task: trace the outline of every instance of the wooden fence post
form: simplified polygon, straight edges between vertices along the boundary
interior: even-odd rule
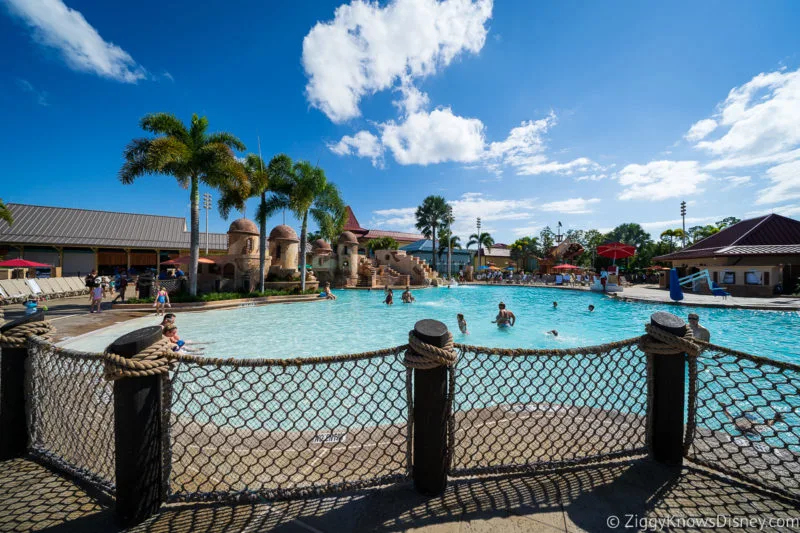
[[[448,427],[449,407],[447,403],[448,387],[448,367],[438,366],[430,369],[414,369],[414,405],[413,409],[414,423],[412,475],[415,487],[422,494],[431,496],[443,493],[447,485]],[[416,337],[426,343],[439,348],[444,347],[449,337],[446,325],[439,321],[426,319],[418,321],[414,328]]]
[[[161,446],[162,432],[166,429],[161,427],[161,413],[162,376],[124,377],[114,381],[114,410],[116,493],[116,518],[124,527],[138,524],[157,512],[162,503],[162,469]],[[119,338],[109,346],[108,351],[129,359],[159,341],[162,336],[161,326],[152,326],[133,331]]]

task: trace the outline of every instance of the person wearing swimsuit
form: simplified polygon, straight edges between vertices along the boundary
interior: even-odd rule
[[[516,319],[514,313],[507,309],[504,303],[500,301],[499,306],[499,311],[496,317],[496,320],[491,323],[496,323],[499,328],[513,327],[515,323]]]
[[[155,304],[154,302],[154,307],[156,307],[156,315],[160,314],[163,315],[166,307],[171,307],[169,299],[168,293],[165,288],[160,288],[157,294]]]

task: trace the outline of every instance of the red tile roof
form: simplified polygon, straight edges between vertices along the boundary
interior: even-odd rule
[[[347,217],[348,217],[343,229],[345,231],[350,231],[356,234],[365,234],[368,230],[361,227],[350,206],[346,206]]]
[[[800,246],[800,221],[774,214],[741,221],[682,250],[653,259],[657,261],[673,261],[722,255],[756,255],[795,254]]]
[[[370,229],[363,237],[368,239],[386,237],[390,237],[396,240],[411,241],[417,241],[425,238],[421,234],[417,234],[404,232],[377,230]]]

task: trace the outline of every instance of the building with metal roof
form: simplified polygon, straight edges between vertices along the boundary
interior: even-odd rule
[[[426,239],[421,239],[399,248],[407,254],[425,260],[429,265],[433,265],[433,244],[432,240]],[[453,249],[451,252],[451,266],[454,274],[471,264],[473,252],[465,249]],[[447,273],[447,252],[445,248],[436,258],[437,267],[436,270],[441,273]],[[437,240],[437,249],[439,248]]]
[[[15,222],[12,226],[0,220],[0,255],[9,258],[22,258],[53,265],[61,275],[83,275],[94,269],[110,273],[120,267],[137,269],[158,268],[161,262],[188,253],[190,246],[190,235],[184,218],[164,216],[20,204],[9,203],[9,207]],[[209,253],[226,253],[228,246],[227,233],[209,233],[206,242],[206,234],[201,231],[200,240],[201,250],[208,249]]]
[[[654,261],[669,262],[684,275],[707,269],[713,282],[725,287],[735,296],[770,296],[778,292],[792,293],[800,282],[800,221],[775,214],[744,220],[679,251],[654,258]]]
[[[376,229],[368,229],[361,227],[355,215],[350,206],[346,206],[347,218],[343,231],[348,231],[352,233],[357,237],[359,244],[363,245],[368,241],[372,239],[387,237],[393,238],[401,246],[412,243],[424,238],[422,234]]]

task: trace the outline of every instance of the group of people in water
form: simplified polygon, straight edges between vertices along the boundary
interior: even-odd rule
[[[178,333],[178,329],[176,323],[176,315],[173,313],[166,313],[163,317],[161,324],[162,332],[163,337],[169,341],[173,351],[180,353],[202,353],[204,348],[201,346],[194,346],[199,343],[192,343],[181,339]]]

